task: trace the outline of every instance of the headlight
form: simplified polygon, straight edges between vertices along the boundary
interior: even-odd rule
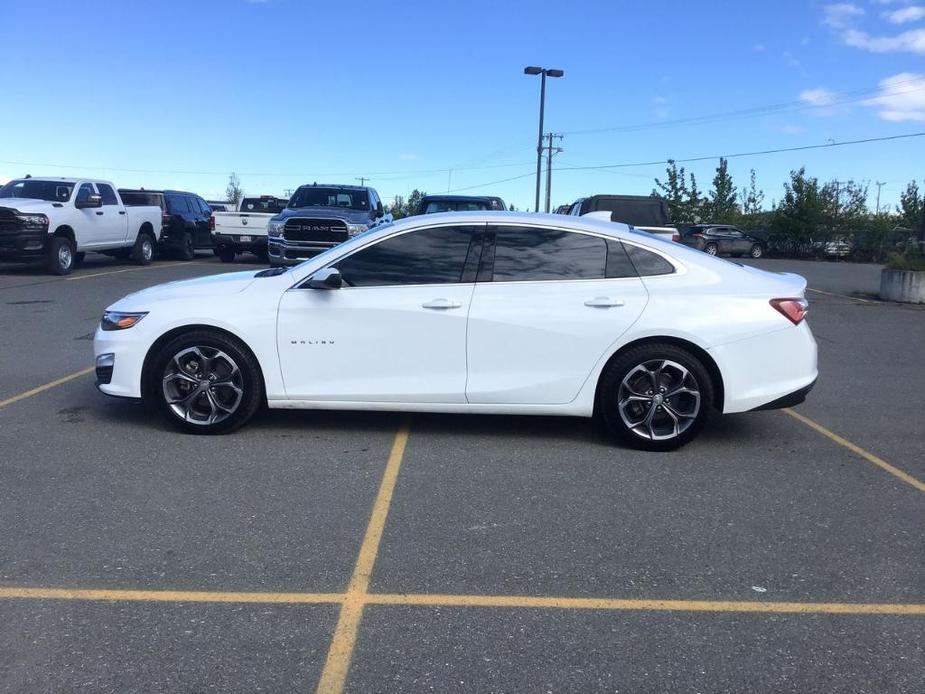
[[[347,224],[348,236],[352,237],[357,235],[368,230],[368,225],[364,224]]]
[[[273,237],[281,237],[285,223],[284,221],[275,221],[271,220],[268,224],[267,229],[268,236]]]
[[[47,230],[48,226],[48,217],[42,214],[18,214],[17,217],[25,226],[43,230]]]
[[[132,327],[148,314],[145,312],[133,313],[110,311],[105,311],[101,321],[101,328],[105,331],[124,330]]]

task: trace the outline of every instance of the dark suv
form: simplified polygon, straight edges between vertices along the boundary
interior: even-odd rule
[[[359,186],[311,184],[300,186],[291,197],[287,208],[269,220],[267,228],[270,265],[293,265],[318,254],[376,225],[391,221],[391,214],[386,214],[377,192],[373,188]]]
[[[498,197],[449,195],[427,195],[422,198],[415,213],[416,215],[454,211],[500,210],[505,212],[506,206],[502,199]]]
[[[159,250],[172,253],[184,260],[192,260],[197,249],[213,249],[213,243],[210,226],[211,208],[203,198],[193,193],[171,190],[157,191],[118,189],[126,205],[139,204],[159,204],[163,211],[163,224]]]
[[[748,234],[730,225],[696,225],[684,229],[681,236],[681,243],[703,251],[711,255],[725,254],[735,256],[749,255],[753,258],[759,258],[763,256],[766,250],[766,244],[763,240]]]

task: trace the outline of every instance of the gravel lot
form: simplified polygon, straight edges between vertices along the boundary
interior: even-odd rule
[[[924,691],[925,679],[925,439],[923,435],[925,308],[877,302],[878,266],[762,260],[757,267],[802,273],[809,278],[810,320],[820,348],[820,382],[796,417],[781,410],[717,418],[694,443],[672,454],[647,454],[611,446],[588,421],[570,419],[270,411],[241,432],[218,438],[183,436],[167,428],[142,407],[99,395],[89,371],[37,392],[29,392],[91,367],[91,338],[103,307],[127,293],[158,283],[233,269],[204,254],[191,263],[163,262],[144,268],[92,257],[69,278],[47,277],[34,268],[0,265],[0,528],[0,690],[12,692],[309,691],[345,680],[347,691],[553,691]]]

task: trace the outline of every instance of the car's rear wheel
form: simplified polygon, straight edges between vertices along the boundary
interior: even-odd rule
[[[708,243],[704,248],[704,250],[708,255],[715,256],[717,255],[718,251],[717,245],[713,243]]]
[[[46,250],[46,268],[51,274],[60,275],[65,275],[70,273],[74,268],[76,256],[74,245],[68,238],[61,236],[51,237]]]
[[[185,232],[180,239],[180,245],[178,249],[178,255],[181,260],[189,261],[194,259],[195,255],[195,245],[193,235],[189,232]]]
[[[763,253],[763,247],[759,244],[754,244],[750,251],[750,256],[753,258],[758,258],[762,257]]]
[[[158,408],[171,424],[186,432],[200,434],[219,434],[233,431],[251,419],[263,401],[263,390],[258,363],[246,346],[235,338],[217,332],[205,331],[193,331],[176,337],[163,346],[154,357],[147,375],[146,396],[157,403]]]
[[[155,252],[155,242],[153,236],[147,232],[140,232],[132,249],[131,254],[132,260],[137,263],[144,266],[148,265],[152,262]]]
[[[694,438],[702,427],[713,404],[713,387],[709,373],[698,359],[686,350],[672,344],[648,344],[633,348],[620,355],[605,368],[598,393],[597,411],[611,435],[626,443],[645,450],[664,451],[680,447]]]

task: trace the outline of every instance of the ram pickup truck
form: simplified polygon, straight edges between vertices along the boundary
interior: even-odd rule
[[[670,222],[669,209],[666,199],[657,196],[613,195],[594,195],[589,197],[577,199],[570,207],[567,214],[575,216],[583,216],[590,215],[595,218],[625,223],[636,228],[667,239],[676,241],[680,240],[679,232]]]
[[[247,197],[243,198],[236,212],[213,210],[210,221],[215,252],[223,262],[233,262],[238,253],[251,252],[263,261],[267,261],[267,224],[271,218],[283,211],[289,202],[287,199],[266,195],[258,197]]]
[[[161,230],[161,209],[155,206],[126,207],[112,183],[107,181],[75,178],[29,178],[12,180],[0,188],[0,260],[24,261],[44,260],[46,268],[51,274],[66,275],[83,260],[85,253],[91,251],[122,258],[130,257],[139,264],[148,265],[153,258]]]
[[[360,186],[311,184],[300,186],[292,196],[286,209],[269,220],[267,227],[269,260],[272,266],[293,265],[318,254],[372,227],[392,221],[392,215],[385,212],[379,196],[373,188]]]

